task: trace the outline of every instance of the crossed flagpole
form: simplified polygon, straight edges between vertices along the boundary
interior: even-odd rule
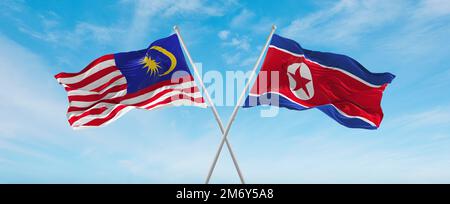
[[[195,64],[194,63],[181,35],[178,27],[174,26],[173,28],[176,33],[185,52],[191,65],[198,80],[207,99],[222,134],[222,138],[208,173],[205,183],[208,184],[216,165],[224,144],[226,144],[235,167],[239,177],[242,184],[245,184],[245,181],[230,143],[227,138],[229,131],[234,120],[245,96],[245,94],[249,87],[251,82],[254,77],[264,54],[276,29],[274,24],[270,33],[266,41],[265,45],[261,51],[259,56],[253,68],[250,76],[234,108],[229,121],[225,129],[224,130],[223,124],[215,106],[206,88]]]

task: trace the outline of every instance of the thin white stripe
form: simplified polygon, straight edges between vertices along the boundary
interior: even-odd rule
[[[121,106],[123,106],[123,104],[116,104],[112,105],[111,103],[110,107],[107,107],[107,108],[103,113],[94,115],[87,115],[79,119],[72,124],[72,126],[79,126],[87,123],[95,119],[101,119],[105,118],[112,112],[117,108]]]
[[[189,81],[180,84],[176,84],[172,85],[164,86],[155,90],[138,96],[128,99],[124,100],[119,103],[123,104],[133,104],[141,102],[148,99],[165,90],[172,89],[184,89],[189,88],[196,87],[194,81]]]
[[[271,93],[272,94],[277,94],[292,102],[297,104],[305,108],[311,108],[307,106],[294,101],[288,97],[278,92],[266,92],[264,93],[263,94]],[[248,95],[256,97],[260,97],[262,94],[257,94],[251,93]]]
[[[89,76],[97,72],[112,66],[116,66],[114,58],[109,60],[103,61],[94,66],[90,69],[83,73],[75,76],[69,77],[64,78],[64,77],[59,78],[56,80],[62,84],[72,84],[77,83]]]
[[[98,92],[91,91],[78,89],[69,91],[67,92],[68,94],[68,96],[79,95],[83,96],[90,95],[100,95],[102,94],[110,88],[120,85],[127,84],[126,78],[124,77],[123,77],[118,80],[112,83],[100,91]]]
[[[171,97],[175,95],[182,94],[192,97],[201,97],[201,93],[200,92],[188,93],[177,90],[166,93],[155,100],[147,104],[143,104],[141,107],[147,106],[145,107],[147,107],[153,104],[166,99],[166,98]],[[79,116],[80,115],[87,111],[94,109],[105,107],[109,109],[114,106],[119,105],[133,105],[131,104],[125,104],[121,103],[117,104],[115,103],[101,102],[88,109],[80,111],[74,111],[67,113],[69,120],[73,117]],[[100,115],[95,115],[96,118],[101,116],[107,112],[105,112]],[[140,101],[140,102],[151,99],[152,98],[148,98]]]
[[[376,127],[376,126],[373,122],[368,119],[361,116],[352,116],[345,113],[332,104],[327,104],[333,106],[339,113],[345,117],[350,118],[356,118],[362,120],[370,125],[374,127]],[[310,107],[305,106],[294,101],[282,94],[277,92],[267,92],[263,94],[265,94],[268,93],[278,94],[282,96],[293,103],[294,103],[303,107],[308,108]],[[262,94],[254,94],[250,93],[249,95],[255,97],[260,97]]]
[[[171,92],[168,93],[163,96],[158,98],[150,103],[140,106],[138,107],[140,108],[144,108],[144,109],[149,107],[159,102],[166,100],[168,98],[181,94],[194,98],[201,98],[202,96],[200,92],[188,93],[183,92],[179,91],[175,91]],[[180,99],[176,98],[178,99],[176,100],[181,100],[181,97]]]
[[[114,117],[98,126],[82,126],[88,122],[84,123],[83,123],[79,125],[75,125],[75,122],[72,126],[72,128],[77,130],[79,129],[83,129],[91,127],[101,127],[106,125],[112,122],[113,122],[122,116],[129,111],[135,108],[136,107],[131,106],[127,106],[118,112]]]
[[[120,97],[126,95],[126,90],[121,90],[123,91],[109,93],[107,94],[102,98],[98,100],[92,101],[73,101],[69,102],[69,106],[72,107],[77,107],[82,108],[91,106],[93,104],[97,103],[98,101],[108,99]]]
[[[179,100],[173,101],[169,103],[165,104],[161,104],[150,109],[151,110],[153,110],[165,107],[178,106],[182,106],[180,105],[187,106],[193,106],[202,108],[206,108],[208,106],[204,103],[200,103],[194,102],[188,99],[181,99]],[[76,127],[72,126],[72,128],[76,130],[89,128],[92,127],[101,127],[106,125],[116,120],[130,110],[136,108],[132,106],[128,106],[120,111],[117,115],[110,120],[107,121],[99,126],[85,126],[81,125]]]
[[[303,54],[299,54],[291,52],[285,49],[277,47],[273,45],[270,45],[269,48],[273,48],[289,54],[297,57],[304,57],[304,56]]]
[[[153,110],[158,109],[164,107],[181,106],[192,106],[204,108],[207,108],[207,104],[205,103],[200,103],[193,101],[192,101],[189,99],[180,99],[173,101],[169,103],[161,104],[146,110]],[[200,99],[198,98],[197,98],[195,99]]]
[[[341,110],[337,108],[337,107],[332,104],[328,104],[334,107],[339,113],[345,117],[350,118],[356,118],[362,120],[370,125],[374,127],[376,127],[376,125],[371,121],[366,118],[365,118],[361,116],[352,116],[345,113]]]
[[[107,74],[96,80],[88,84],[83,87],[79,88],[80,89],[85,90],[89,90],[90,91],[98,87],[99,87],[104,84],[111,80],[113,78],[119,76],[120,76],[123,74],[118,70]],[[104,90],[106,87],[102,89]],[[70,85],[69,86],[70,88]]]
[[[281,51],[297,57],[302,57],[306,60],[321,67],[322,67],[334,70],[339,71],[349,76],[366,85],[372,87],[377,88],[382,87],[379,85],[375,85],[368,82],[342,69],[334,67],[326,66],[311,60],[307,58],[303,55],[294,53],[284,49],[271,45],[270,47]]]
[[[131,98],[126,100],[120,101],[120,104],[130,105],[131,104],[139,103],[141,102],[149,99],[162,91],[169,89],[182,89],[196,87],[194,82],[193,81],[189,81],[181,84],[168,85],[163,87],[161,87],[148,93]],[[77,101],[73,101],[69,103],[69,107],[78,107],[80,108],[87,107],[93,104],[98,101],[92,102]],[[73,116],[86,111],[87,110],[84,110],[80,111],[76,111],[68,112],[68,117],[73,117]],[[101,104],[114,104],[116,103],[101,102],[90,108],[88,109],[99,108],[100,103]]]
[[[95,119],[103,119],[109,116],[114,110],[120,106],[125,105],[123,104],[110,104],[105,106],[108,108],[103,113],[94,115],[88,115],[81,118],[76,121],[71,125],[75,126],[79,126],[83,124],[85,124]],[[182,93],[187,96],[189,96],[193,98],[200,98],[202,97],[199,91],[192,94],[179,91],[173,91],[175,92],[170,92],[165,94],[157,99],[149,103],[142,106],[133,106],[131,107],[142,108],[148,107],[157,103],[165,100],[175,95],[181,94]]]

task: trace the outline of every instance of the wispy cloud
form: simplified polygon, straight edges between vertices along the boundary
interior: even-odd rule
[[[227,29],[219,31],[218,35],[221,40],[221,45],[226,48],[227,48],[227,52],[222,53],[222,58],[227,65],[231,66],[235,66],[242,67],[249,66],[256,59],[254,45],[252,45],[252,38],[249,36],[256,32],[258,32],[260,27],[259,23],[261,19],[255,19],[256,14],[252,11],[244,7],[240,7],[238,12],[230,21]],[[243,35],[239,35],[237,31],[241,31],[250,32],[250,33]]]
[[[169,17],[175,15],[190,15],[188,14],[202,15],[203,14],[211,16],[222,16],[227,6],[233,2],[227,1],[209,2],[205,0],[157,0],[153,1],[139,0],[137,1],[122,1],[122,3],[130,3],[134,4],[135,8],[135,15],[138,17],[146,17],[157,16],[161,15],[165,17]]]
[[[222,30],[218,33],[218,37],[222,40],[227,40],[230,34],[230,31],[228,30]]]
[[[31,10],[24,2],[8,2],[2,3],[8,6],[7,11],[15,14],[7,16],[16,22],[18,30],[34,38],[60,46],[70,47],[75,48],[84,43],[95,43],[101,45],[116,43],[128,48],[135,47],[136,43],[147,39],[149,31],[156,32],[162,24],[161,21],[165,23],[173,18],[197,18],[201,19],[211,17],[223,16],[229,8],[236,4],[233,0],[212,1],[200,0],[184,0],[180,1],[172,0],[168,1],[160,0],[151,1],[141,0],[136,1],[122,0],[118,5],[132,8],[131,16],[126,16],[118,18],[114,23],[106,24],[97,23],[87,20],[81,20],[71,27],[62,27],[60,21],[60,16],[55,12],[51,11],[37,14],[29,11]],[[21,14],[25,14],[30,18],[35,19],[36,23],[30,23],[25,17],[20,19]]]
[[[402,52],[418,52],[417,48],[427,47],[436,45],[436,43],[430,43],[430,41],[436,41],[434,37],[424,37],[426,36],[441,35],[435,32],[449,32],[436,28],[437,25],[433,20],[449,15],[450,11],[448,4],[440,0],[424,0],[416,2],[402,1],[387,1],[365,0],[361,1],[353,0],[340,0],[330,7],[325,7],[318,11],[296,19],[290,22],[288,26],[282,29],[281,32],[285,36],[306,42],[319,44],[325,42],[339,44],[354,44],[361,41],[361,38],[370,38],[372,42],[380,39],[373,38],[373,33],[382,32],[387,37],[392,36],[389,43],[391,47],[401,47]],[[412,43],[422,43],[419,45],[411,46]],[[410,45],[405,50],[405,45]]]
[[[409,129],[415,129],[423,127],[430,127],[442,125],[449,126],[450,128],[450,107],[433,107],[433,108],[420,112],[410,113],[397,117],[388,123],[397,126],[407,127]]]
[[[222,57],[227,65],[240,66],[247,66],[251,64],[254,59],[255,61],[254,53],[255,49],[252,49],[251,40],[248,36],[242,36],[235,34],[231,33],[227,29],[227,36],[222,36],[222,46],[228,49],[229,51],[222,54]],[[223,35],[223,31],[219,31],[218,36]]]
[[[398,17],[401,12],[409,5],[404,3],[404,1],[388,1],[366,0],[362,1],[352,0],[342,0],[335,3],[331,8],[325,8],[321,10],[303,17],[298,18],[294,20],[286,27],[282,29],[281,34],[298,39],[305,39],[324,42],[322,41],[332,42],[339,41],[340,43],[347,42],[353,42],[359,39],[361,34],[368,33],[379,27],[387,24]]]
[[[230,26],[233,27],[238,27],[249,26],[250,22],[255,15],[252,11],[249,10],[244,8],[245,9],[242,9],[238,15],[234,16],[230,23]]]
[[[47,42],[52,43],[69,48],[75,48],[86,43],[93,42],[100,44],[105,44],[110,43],[122,33],[124,32],[119,29],[115,27],[101,26],[96,25],[84,22],[81,22],[76,24],[74,28],[70,30],[63,30],[56,28],[55,29],[49,28],[45,31],[37,31],[33,29],[26,26],[20,26],[19,30],[33,37]],[[46,19],[42,19],[41,23],[49,27],[55,27],[50,25],[57,25],[58,22],[56,21]]]
[[[420,18],[421,17],[436,17],[448,15],[450,14],[450,4],[445,0],[422,0],[418,6],[417,11],[415,15]]]
[[[17,12],[22,12],[24,9],[24,1],[22,0],[14,1],[16,0],[5,0],[0,2],[0,11],[2,12],[1,15],[6,15],[4,16],[12,17],[13,14]]]
[[[152,1],[140,0],[138,1],[123,1],[123,3],[130,4],[134,7],[134,11],[131,22],[127,30],[129,31],[130,35],[127,39],[127,44],[133,44],[138,39],[142,39],[149,27],[156,28],[159,21],[164,20],[166,24],[169,17],[179,16],[184,17],[202,17],[202,18],[222,16],[231,6],[235,5],[234,1],[225,0],[221,1],[214,1],[214,2],[202,0],[181,0],[183,1],[172,0],[168,1],[160,0]]]
[[[448,46],[442,46],[442,43],[446,42],[450,31],[450,9],[448,8],[448,4],[438,0],[425,0],[404,9],[402,18],[403,18],[402,22],[394,32],[387,33],[385,38],[380,40],[380,47],[391,53],[399,53],[405,59],[415,60],[418,57],[427,57],[431,52],[435,58],[445,57],[444,56],[450,49]]]
[[[64,140],[58,140],[56,135],[50,134],[51,129],[56,130],[58,126],[65,124],[65,115],[58,114],[66,109],[65,105],[60,103],[55,100],[56,86],[51,86],[55,83],[50,72],[45,62],[38,56],[34,54],[20,45],[0,35],[0,44],[2,44],[0,51],[0,61],[2,61],[0,68],[0,85],[7,88],[8,91],[4,91],[0,93],[1,104],[0,109],[2,113],[0,117],[0,151],[5,157],[12,153],[17,156],[29,157],[37,159],[55,161],[55,157],[47,152],[29,148],[31,146],[37,147],[51,145],[60,145],[64,143]]]
[[[224,42],[223,45],[228,46],[234,47],[235,49],[247,51],[250,49],[250,45],[249,38],[245,36],[243,37],[238,36],[231,38],[228,42]]]
[[[4,2],[7,12],[12,14],[4,16],[9,19],[14,23],[17,30],[34,38],[43,41],[47,43],[51,43],[55,46],[61,46],[65,48],[76,48],[84,43],[90,43],[105,44],[110,43],[115,39],[122,35],[124,30],[120,29],[120,25],[100,25],[93,23],[78,21],[72,26],[65,24],[63,24],[61,16],[57,13],[53,11],[49,11],[38,13],[32,11],[32,9],[25,2],[19,1],[11,2],[8,1]],[[5,11],[2,15],[5,15]]]
[[[0,35],[0,42],[3,46],[0,50],[0,55],[2,63],[0,67],[1,77],[0,84],[5,87],[9,87],[11,89],[7,92],[1,92],[0,95],[1,100],[16,108],[34,112],[38,111],[43,114],[42,117],[54,114],[54,108],[57,106],[55,101],[48,100],[49,92],[39,93],[42,90],[54,90],[50,85],[53,81],[52,76],[42,59],[33,54],[29,54],[30,52],[16,43],[9,40]],[[26,80],[30,77],[30,75],[40,79],[40,85],[47,87],[44,89],[32,89],[33,85],[33,81]],[[31,64],[33,64],[34,70],[28,72],[27,69],[23,69]],[[4,102],[0,107],[6,108]]]

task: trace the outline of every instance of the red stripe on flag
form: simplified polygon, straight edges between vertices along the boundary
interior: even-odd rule
[[[84,124],[80,125],[81,126],[99,126],[107,122],[113,118],[123,109],[127,107],[126,105],[119,105],[121,106],[117,106],[109,115],[104,118],[100,118],[94,119]],[[176,101],[177,100],[172,100],[172,97],[169,97],[164,100],[153,105],[147,108],[145,108],[149,110],[159,105],[166,104]],[[183,100],[189,100],[193,102],[200,103],[202,103],[197,101],[202,101],[204,100],[199,100],[199,98],[193,98],[185,95],[183,98]]]
[[[92,74],[87,77],[76,83],[70,84],[64,84],[68,87],[70,87],[70,89],[78,89],[83,87],[94,82],[103,77],[118,70],[116,67],[117,66],[111,66],[106,68]],[[121,73],[120,76],[122,76]]]
[[[108,116],[104,118],[100,118],[94,119],[84,124],[80,125],[81,126],[99,126],[106,122],[110,120],[115,116],[123,109],[127,107],[126,105],[120,105],[115,108],[114,109]]]
[[[122,75],[121,75],[114,77],[104,84],[99,86],[99,87],[93,89],[90,91],[96,92],[100,92],[111,85],[118,81],[122,79],[122,78],[124,79],[126,78]]]
[[[69,124],[72,125],[73,123],[86,116],[93,115],[97,115],[102,113],[109,108],[105,107],[101,107],[99,108],[91,109],[86,111],[79,115],[75,116],[69,118]]]
[[[68,110],[68,112],[79,111],[87,110],[95,106],[100,103],[120,104],[123,100],[133,99],[125,96],[128,96],[126,95],[124,96],[100,100],[87,107],[80,107],[70,106]],[[138,103],[132,104],[128,104],[126,105],[134,106],[138,106],[141,104],[154,100],[158,98],[164,94],[177,90],[183,92],[189,93],[198,92],[198,88],[196,86],[194,90],[191,89],[193,88],[179,89],[167,89],[157,93],[153,96],[150,98],[144,101]],[[148,93],[146,92],[136,96],[134,97],[138,97],[143,94]],[[149,92],[153,91],[154,90],[150,90]]]
[[[101,94],[82,95],[76,95],[68,96],[69,100],[69,102],[74,101],[84,101],[88,102],[91,101],[95,101],[103,99],[107,94],[117,92],[122,91],[127,89],[127,84],[121,84],[123,85],[118,85],[111,88],[107,90]]]
[[[158,93],[152,97],[147,100],[137,103],[131,105],[133,106],[137,106],[138,107],[143,106],[159,98],[165,94],[174,91],[180,91],[186,93],[193,93],[198,92],[198,88],[196,86],[193,91],[192,88],[178,89],[170,89],[164,90]],[[184,94],[178,94],[180,95],[175,95],[168,98],[175,98],[182,95],[185,96]],[[179,98],[177,99],[181,99],[183,98]]]
[[[67,78],[76,76],[80,75],[84,73],[93,67],[102,62],[105,61],[109,60],[114,59],[114,54],[108,54],[96,59],[93,61],[87,66],[84,69],[77,73],[67,73],[63,72],[56,75],[55,74],[55,78]]]
[[[191,75],[187,75],[176,79],[171,79],[160,82],[156,84],[154,84],[146,88],[136,92],[132,93],[126,95],[124,99],[134,98],[135,97],[149,92],[155,90],[164,86],[180,84],[182,82],[188,82],[193,81],[193,79]]]
[[[177,101],[178,100],[190,100],[191,102],[198,103],[203,103],[203,97],[195,98],[189,96],[183,95],[184,96],[180,96],[179,99],[174,100],[173,101],[171,97],[168,98],[163,101],[159,102],[148,107],[145,108],[148,110],[150,110],[154,108],[159,105],[168,103]]]

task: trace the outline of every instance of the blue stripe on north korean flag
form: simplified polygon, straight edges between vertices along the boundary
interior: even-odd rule
[[[358,62],[352,58],[345,55],[338,54],[325,52],[313,51],[306,49],[302,48],[298,43],[290,39],[284,38],[276,34],[274,34],[271,42],[271,46],[285,50],[298,55],[304,55],[308,59],[317,63],[325,67],[334,69],[338,69],[356,77],[372,85],[379,86],[384,84],[389,83],[395,78],[395,75],[388,73],[373,73],[369,71],[362,65]]]

